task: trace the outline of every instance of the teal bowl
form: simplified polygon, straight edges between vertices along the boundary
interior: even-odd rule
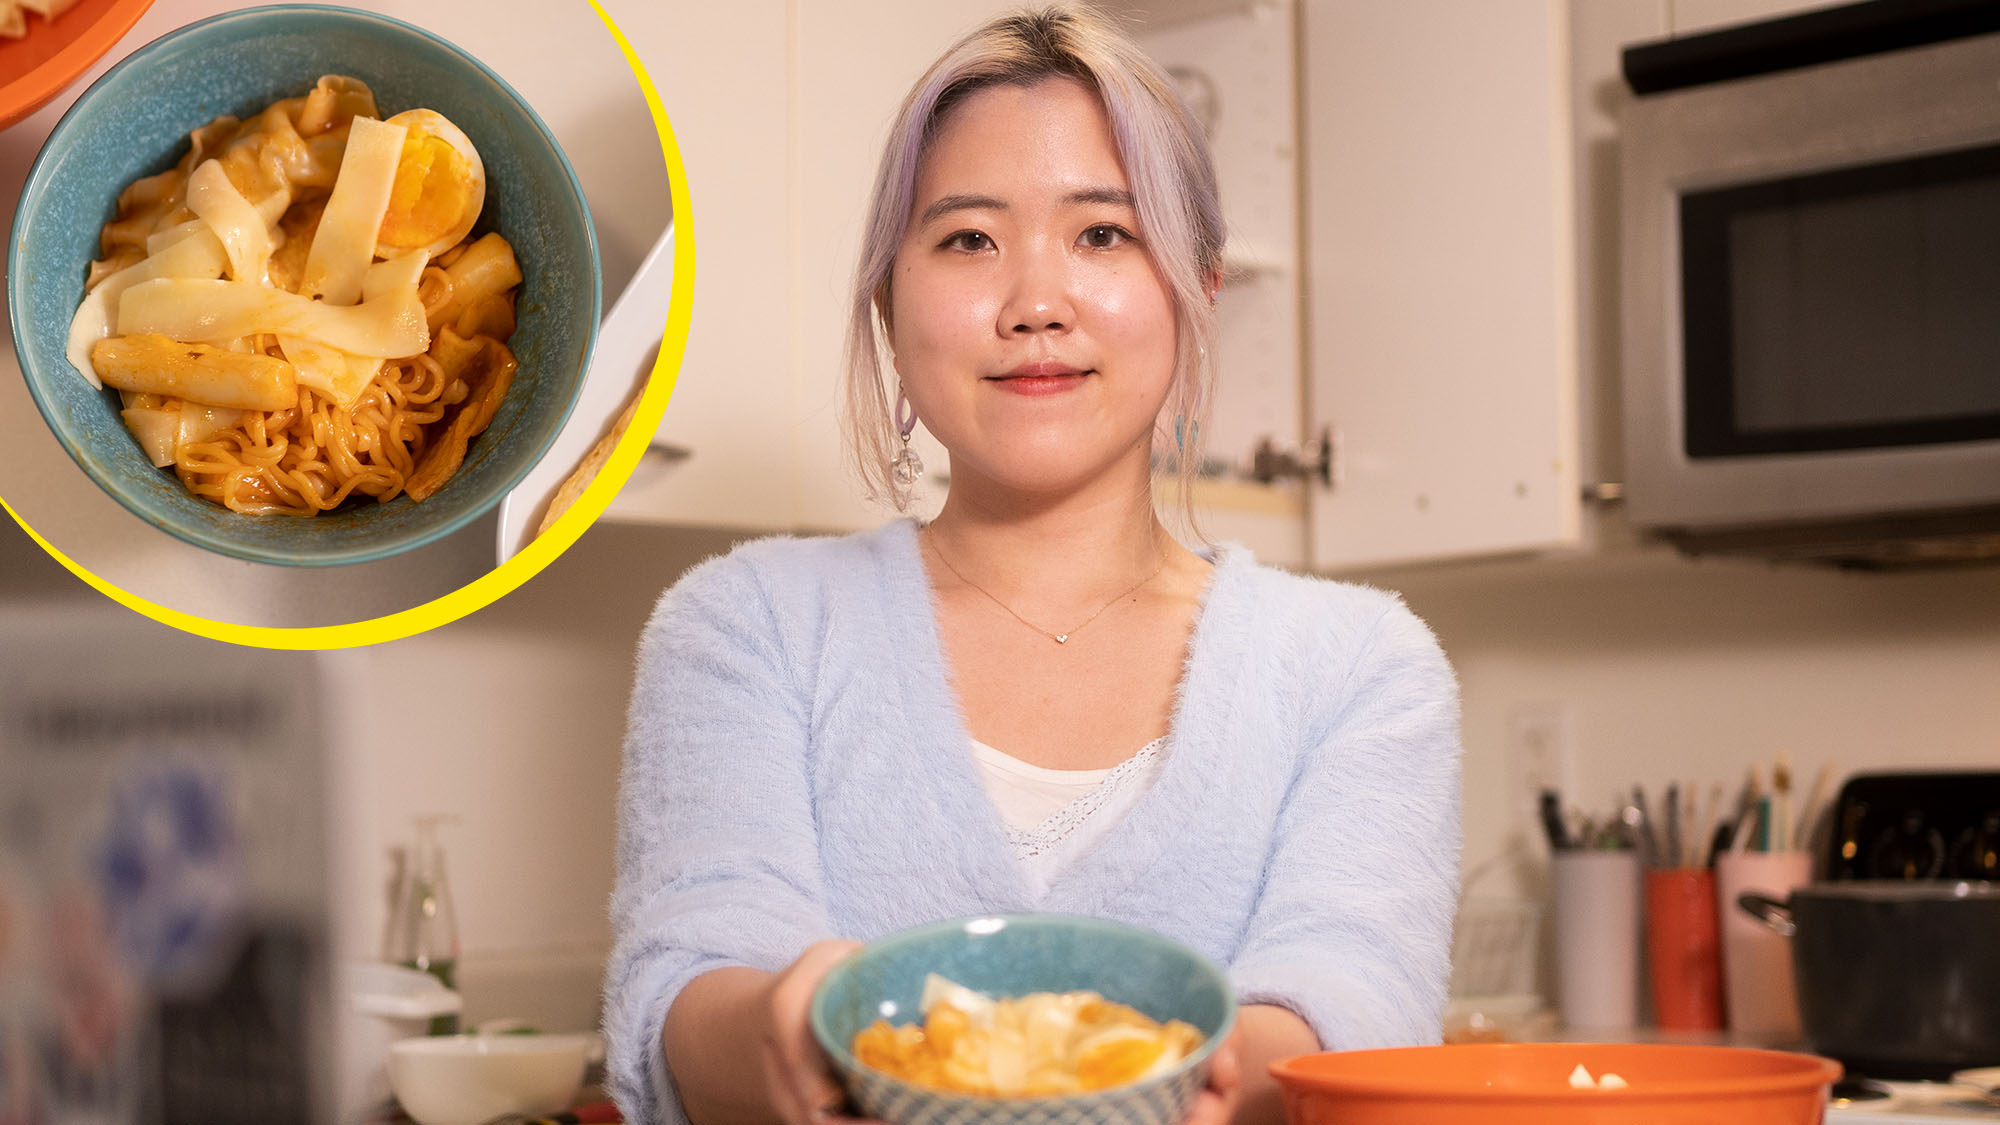
[[[810,1009],[811,1027],[862,1116],[902,1125],[1180,1125],[1206,1082],[1212,1054],[1229,1033],[1235,1018],[1233,991],[1222,972],[1202,956],[1157,933],[1099,919],[1066,915],[1008,915],[943,922],[898,933],[871,943],[836,965],[817,988]],[[856,1034],[881,1018],[894,1025],[921,1021],[920,997],[925,976],[933,972],[994,998],[1089,989],[1161,1021],[1180,1018],[1205,1036],[1201,1047],[1171,1070],[1148,1079],[1093,1093],[1061,1097],[989,1098],[948,1093],[907,1083],[857,1063],[849,1048]]]
[[[8,309],[19,362],[35,402],[60,443],[89,477],[137,516],[190,543],[237,558],[283,565],[334,566],[385,558],[441,538],[487,512],[528,473],[560,431],[577,397],[595,340],[601,297],[598,249],[583,191],[559,145],[529,104],[485,65],[428,31],[373,13],[313,4],[242,9],[180,28],[134,52],[91,86],[55,127],[30,172],[20,199],[7,258]],[[92,389],[64,359],[67,333],[104,225],[124,185],[171,167],[186,151],[188,132],[222,114],[249,115],[278,99],[303,93],[328,72],[350,75],[369,84],[385,114],[422,106],[442,113],[468,134],[485,164],[488,193],[476,233],[497,230],[512,243],[524,274],[510,346],[521,365],[488,430],[472,442],[460,471],[421,505],[402,495],[384,504],[364,499],[312,518],[237,514],[189,494],[170,470],[153,467],[123,424],[115,391]]]

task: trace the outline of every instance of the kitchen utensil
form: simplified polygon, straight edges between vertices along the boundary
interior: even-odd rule
[[[1749,892],[1738,899],[1739,906],[1793,940],[1793,963],[1803,1031],[1814,1048],[1873,1078],[1942,1079],[1955,1070],[2000,1062],[2000,913],[2000,884],[1981,881],[1821,881],[1793,890],[1786,900]]]
[[[7,309],[21,368],[40,413],[81,472],[141,519],[192,544],[241,559],[286,565],[331,566],[385,558],[436,540],[478,518],[514,487],[559,432],[576,396],[596,336],[600,288],[597,243],[581,187],[556,141],[525,101],[478,60],[427,31],[378,14],[316,5],[278,5],[233,11],[177,29],[127,56],[82,94],[45,142],[22,191],[6,262]],[[354,504],[311,518],[245,516],[195,496],[169,471],[155,468],[121,421],[116,391],[92,389],[66,361],[66,340],[103,225],[125,185],[167,166],[188,148],[188,132],[222,113],[244,114],[302,92],[330,72],[366,81],[384,108],[428,107],[447,116],[473,140],[485,165],[488,198],[477,231],[499,230],[512,244],[525,276],[517,296],[518,323],[508,343],[521,365],[486,432],[472,443],[459,470],[429,499]]]
[[[1098,1125],[1168,1125],[1182,1121],[1206,1081],[1211,1057],[1234,1023],[1234,993],[1220,970],[1200,955],[1156,933],[1099,919],[1067,915],[1009,915],[936,923],[878,939],[833,967],[815,992],[810,1009],[811,1028],[863,1116],[899,1125],[1037,1125],[1074,1122]],[[1164,1073],[1105,1090],[1067,1097],[986,1098],[942,1092],[897,1080],[858,1063],[849,1049],[856,1034],[881,1018],[898,1025],[918,1020],[924,979],[933,973],[995,998],[1045,991],[1092,990],[1158,1020],[1181,1019],[1204,1035],[1201,1047]]]
[[[1682,840],[1681,813],[1678,783],[1668,783],[1664,795],[1664,854],[1656,857],[1654,862],[1662,866],[1678,866],[1682,861]]]
[[[1539,793],[1538,810],[1548,844],[1552,851],[1561,850],[1571,846],[1571,841],[1562,817],[1560,796],[1556,791],[1544,789]]]
[[[1320,1053],[1279,1061],[1271,1067],[1282,1088],[1290,1125],[1604,1125],[1616,1122],[1642,1122],[1646,1125],[1818,1125],[1841,1067],[1831,1060],[1792,1053],[1723,1047],[1665,1044],[1538,1043],[1534,1044],[1476,1044]],[[1576,1088],[1569,1079],[1579,1065],[1594,1079],[1614,1073],[1626,1082],[1624,1088]]]
[[[1812,785],[1800,809],[1800,814],[1791,846],[1796,850],[1807,851],[1812,842],[1814,832],[1823,812],[1822,806],[1834,771],[1832,763],[1825,763],[1818,770]]]
[[[1639,852],[1628,850],[1571,851],[1554,854],[1550,862],[1553,922],[1556,952],[1558,1010],[1565,1025],[1573,1028],[1628,1029],[1638,1022],[1639,955],[1641,935],[1641,872]]]
[[[1650,865],[1661,861],[1661,845],[1654,830],[1654,823],[1648,810],[1643,787],[1634,785],[1632,801],[1627,810],[1635,810],[1629,822],[1634,830],[1635,845],[1643,863]]]
[[[429,1036],[402,1040],[391,1046],[389,1060],[390,1085],[403,1110],[421,1125],[480,1125],[507,1114],[551,1114],[570,1106],[581,1088],[594,1037],[586,1035]]]

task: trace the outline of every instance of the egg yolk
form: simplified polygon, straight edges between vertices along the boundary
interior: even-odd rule
[[[444,138],[412,127],[407,134],[397,166],[390,197],[378,236],[380,245],[402,249],[423,247],[452,234],[468,208],[478,202],[471,199],[472,185],[469,164],[463,155]]]

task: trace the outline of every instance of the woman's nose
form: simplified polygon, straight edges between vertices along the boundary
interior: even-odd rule
[[[1034,247],[1016,255],[1009,279],[1010,291],[1001,308],[998,328],[1003,335],[1064,331],[1074,326],[1075,310],[1070,289],[1071,281],[1067,259],[1060,249],[1051,247]]]

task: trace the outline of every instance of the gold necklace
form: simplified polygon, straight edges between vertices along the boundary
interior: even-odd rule
[[[967,578],[952,564],[935,541],[930,540],[932,551],[951,573],[965,584],[980,593],[1022,624],[1060,644],[1065,644],[1070,637],[1091,623],[1111,607],[1149,583],[1163,571],[1167,556],[1166,551],[1161,553],[1159,565],[1146,577],[1105,603],[1078,625],[1060,633],[1046,629],[1029,621],[988,590]]]

